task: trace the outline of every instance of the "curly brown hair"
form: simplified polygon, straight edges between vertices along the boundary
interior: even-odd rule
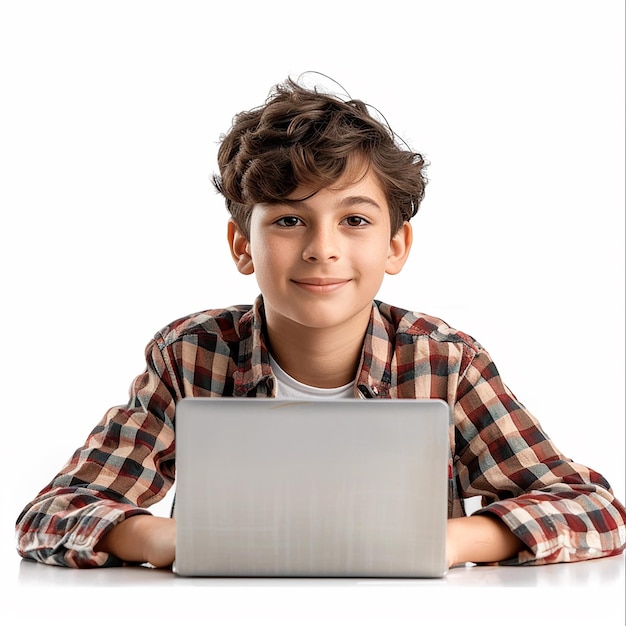
[[[345,101],[333,95],[306,88],[289,78],[284,83],[275,85],[264,105],[236,115],[228,133],[222,137],[218,155],[219,175],[213,175],[213,185],[225,197],[227,209],[244,235],[248,237],[251,212],[254,204],[278,202],[289,196],[300,184],[318,190],[336,183],[355,157],[362,158],[373,170],[384,190],[390,209],[392,236],[407,221],[415,215],[424,196],[426,163],[422,156],[402,145],[393,131],[371,115],[366,104],[358,99]]]

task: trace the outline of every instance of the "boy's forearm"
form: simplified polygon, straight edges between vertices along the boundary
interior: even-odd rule
[[[447,550],[449,567],[464,562],[485,563],[493,563],[511,558],[524,548],[523,544],[502,521],[494,517],[485,515],[476,515],[471,517],[448,519],[447,536]]]
[[[126,562],[142,563],[146,562],[158,567],[168,567],[173,564],[175,553],[175,520],[168,518],[158,517],[150,515],[136,515],[122,521],[110,530],[96,545],[95,550],[109,553]]]

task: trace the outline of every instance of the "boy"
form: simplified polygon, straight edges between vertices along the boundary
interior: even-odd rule
[[[364,103],[340,99],[302,87],[290,80],[276,87],[262,107],[237,115],[217,154],[221,174],[213,179],[231,214],[227,233],[232,256],[240,273],[256,275],[261,294],[253,305],[206,311],[177,320],[155,335],[146,350],[147,369],[134,380],[128,405],[111,408],[55,479],[24,509],[17,522],[18,550],[22,556],[53,564],[87,567],[146,561],[157,567],[170,567],[175,557],[175,520],[153,516],[145,508],[164,497],[175,477],[174,422],[176,401],[187,396],[441,398],[453,408],[454,423],[450,430],[450,482],[447,545],[449,566],[468,561],[537,564],[602,557],[621,553],[626,541],[626,511],[601,475],[564,457],[501,380],[490,356],[475,340],[432,317],[406,311],[373,300],[385,275],[401,272],[413,242],[410,222],[425,194],[424,159],[398,144],[391,130],[370,116]],[[464,514],[462,498],[481,495],[484,507],[468,518]]]

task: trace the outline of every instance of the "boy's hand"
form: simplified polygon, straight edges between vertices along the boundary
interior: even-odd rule
[[[448,567],[467,562],[482,563],[493,563],[511,558],[524,548],[524,544],[515,536],[501,520],[488,515],[477,515],[469,517],[449,519],[447,527],[446,547]]]
[[[158,568],[170,567],[174,563],[175,553],[175,519],[166,518],[149,515],[136,515],[121,522],[105,535],[96,546],[95,550],[109,553],[126,562],[146,562]]]

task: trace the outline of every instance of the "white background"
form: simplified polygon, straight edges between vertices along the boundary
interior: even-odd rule
[[[433,314],[476,337],[490,351],[506,383],[539,420],[564,453],[603,472],[624,500],[624,6],[620,0],[431,1],[339,2],[143,2],[37,1],[2,2],[0,12],[2,283],[2,447],[4,488],[1,544],[12,552],[13,521],[23,506],[49,480],[110,406],[125,403],[130,380],[143,369],[143,349],[154,332],[175,318],[200,309],[250,302],[257,293],[255,279],[237,274],[225,243],[226,209],[210,185],[219,138],[235,113],[262,103],[272,85],[309,69],[323,72],[383,112],[396,132],[431,162],[426,199],[413,223],[417,239],[407,268],[384,285],[379,297],[396,305]]]

